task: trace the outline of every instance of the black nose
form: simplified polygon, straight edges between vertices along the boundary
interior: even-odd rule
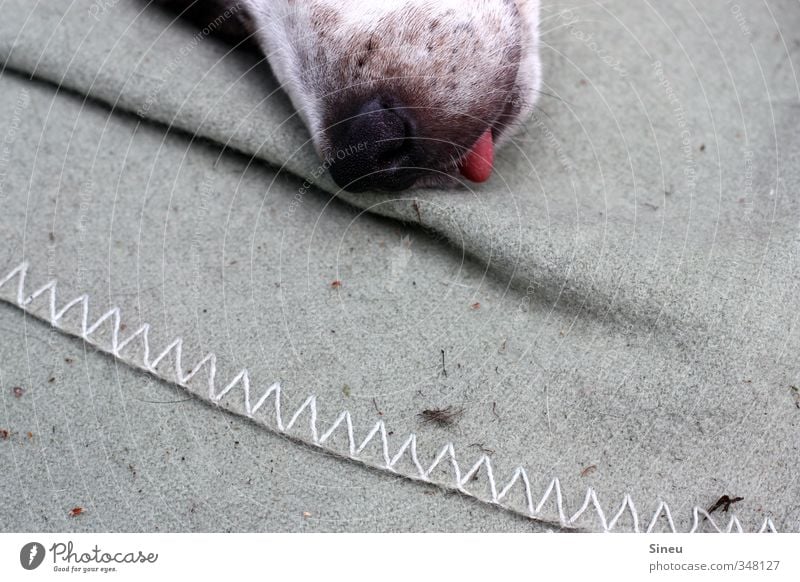
[[[333,149],[329,157],[331,161],[330,173],[338,186],[351,192],[360,192],[371,189],[390,191],[398,191],[411,187],[420,175],[419,162],[419,146],[415,141],[416,133],[413,116],[407,108],[393,104],[389,105],[385,100],[376,98],[366,102],[347,118],[333,125],[329,133]]]

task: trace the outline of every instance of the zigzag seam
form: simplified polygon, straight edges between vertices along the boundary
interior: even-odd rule
[[[444,445],[427,469],[420,461],[417,450],[417,434],[410,433],[395,454],[391,455],[386,426],[383,420],[378,421],[359,444],[355,436],[353,421],[349,411],[343,410],[321,436],[318,429],[316,395],[310,394],[285,424],[281,407],[281,385],[277,382],[273,383],[254,401],[249,371],[245,368],[219,390],[217,383],[217,356],[210,352],[184,373],[182,337],[176,338],[151,360],[150,326],[146,323],[121,340],[121,311],[119,307],[112,307],[91,324],[89,313],[89,295],[83,294],[58,307],[58,283],[54,279],[26,296],[25,285],[30,263],[22,262],[0,280],[0,290],[17,278],[16,296],[12,299],[0,296],[3,300],[44,321],[64,333],[78,336],[90,345],[131,365],[170,381],[157,371],[158,366],[172,353],[176,383],[188,390],[188,382],[203,369],[207,369],[208,385],[207,399],[216,404],[237,393],[236,388],[241,386],[245,416],[252,418],[263,409],[269,398],[273,397],[274,426],[263,424],[268,429],[285,435],[294,427],[305,411],[309,413],[310,443],[338,456],[420,481],[454,489],[463,494],[539,521],[545,521],[564,528],[574,528],[581,517],[593,510],[604,532],[612,532],[627,511],[632,520],[634,533],[653,532],[662,517],[671,532],[678,533],[668,504],[661,500],[652,518],[644,529],[632,498],[626,493],[620,506],[609,520],[593,488],[588,487],[582,505],[571,517],[566,511],[559,478],[553,478],[538,503],[534,503],[528,472],[519,465],[508,482],[499,490],[490,458],[484,454],[464,473],[458,462],[454,444],[450,441]],[[732,515],[726,527],[720,527],[706,510],[695,506],[692,511],[692,525],[689,533],[698,532],[702,523],[719,533],[744,532],[737,515]],[[488,498],[469,491],[465,487],[483,467],[490,493]],[[80,306],[81,320],[80,329],[77,334],[61,326],[65,314]],[[383,464],[374,463],[362,457],[362,453],[375,438],[380,439]],[[348,441],[347,455],[325,444],[344,425]],[[526,510],[520,510],[508,504],[509,496],[515,486],[523,488]],[[442,482],[431,478],[433,471],[443,463],[451,465],[452,482]],[[93,334],[110,320],[111,347],[92,339]],[[138,339],[142,350],[141,363],[124,358],[123,351]],[[413,465],[416,473],[401,473],[395,467],[406,454]],[[47,298],[49,310],[45,316],[36,313],[31,306],[43,296]],[[771,519],[767,516],[759,529],[759,533],[777,531]],[[543,513],[544,507],[554,499],[558,516]]]

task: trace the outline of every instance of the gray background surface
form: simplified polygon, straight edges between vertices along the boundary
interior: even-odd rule
[[[692,507],[708,507],[723,494],[745,497],[734,509],[747,530],[758,529],[768,515],[780,530],[798,530],[798,378],[797,281],[798,85],[798,5],[787,1],[748,5],[741,20],[724,1],[653,6],[646,2],[545,6],[543,27],[547,95],[528,132],[500,155],[494,180],[474,191],[414,192],[400,199],[344,196],[355,208],[314,189],[293,205],[302,181],[318,164],[288,103],[254,61],[209,38],[193,44],[194,29],[169,23],[160,12],[121,2],[98,24],[86,29],[88,2],[20,5],[0,26],[0,48],[10,67],[70,90],[4,74],[2,135],[14,137],[4,164],[3,264],[30,259],[35,282],[57,276],[68,298],[87,291],[103,306],[120,305],[133,324],[148,321],[163,342],[179,334],[193,343],[192,353],[215,352],[229,374],[244,366],[262,383],[280,380],[295,407],[313,391],[325,421],[347,407],[362,432],[380,416],[397,436],[416,432],[426,459],[450,440],[466,459],[489,448],[496,474],[507,478],[518,464],[527,468],[535,498],[558,476],[571,515],[592,486],[608,517],[629,493],[645,524],[663,499],[681,529],[690,528]],[[264,529],[297,528],[296,498],[325,499],[328,512],[346,516],[368,498],[406,510],[398,529],[504,529],[533,526],[455,496],[426,499],[419,486],[328,458],[270,436],[253,436],[247,455],[259,456],[269,438],[277,457],[318,459],[296,463],[315,484],[317,471],[337,485],[363,478],[364,501],[291,487],[284,471],[270,483],[282,518],[269,512]],[[10,392],[15,368],[40,372],[41,359],[24,350],[3,360],[5,410],[24,410]],[[450,428],[420,424],[419,411],[435,406],[464,408],[464,415]],[[194,402],[182,403],[199,423],[247,423]],[[168,461],[153,459],[149,446],[142,470],[163,488],[172,475]],[[100,398],[83,377],[66,385],[76,406]],[[128,433],[118,406],[101,415],[115,443]],[[219,451],[207,438],[199,448],[243,472],[248,464]],[[329,529],[392,529],[381,515],[363,527],[332,525]],[[109,366],[117,375],[122,367],[93,354],[87,370]],[[486,479],[469,484],[471,493],[486,498]],[[211,517],[181,529],[217,528]],[[131,385],[148,384],[139,374],[125,370]],[[595,530],[600,524],[588,514],[578,525]],[[176,411],[173,405],[153,405],[152,415]],[[192,471],[183,484],[210,483]],[[182,47],[193,47],[168,78]],[[71,435],[59,441],[68,451],[75,448]],[[190,524],[185,506],[175,524]],[[141,124],[136,111],[157,123]],[[22,451],[14,466],[27,466]]]

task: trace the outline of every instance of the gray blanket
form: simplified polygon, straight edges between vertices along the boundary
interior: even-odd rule
[[[3,227],[4,298],[113,355],[279,433],[373,467],[445,486],[555,526],[605,530],[798,529],[797,431],[800,421],[797,354],[798,94],[798,9],[789,1],[735,9],[721,0],[704,5],[629,3],[545,6],[543,22],[546,93],[526,132],[500,154],[494,179],[475,190],[415,191],[398,196],[342,194],[320,172],[306,133],[263,64],[141,3],[16,3],[0,26],[0,52],[7,69],[56,85],[56,90],[5,73],[4,92]],[[52,277],[58,280],[58,306],[87,293],[91,314],[84,325],[81,302],[56,322],[47,291],[29,304],[26,297]],[[86,326],[116,306],[120,312],[90,334]],[[27,285],[20,296],[17,286],[26,260]],[[182,337],[180,367],[175,367],[176,337]],[[452,413],[444,422],[429,417],[436,410]]]

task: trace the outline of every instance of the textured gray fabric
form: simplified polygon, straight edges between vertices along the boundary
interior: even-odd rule
[[[4,304],[0,306],[0,383],[3,407],[0,429],[11,431],[7,440],[0,443],[0,530],[5,531],[138,531],[153,532],[176,531],[453,531],[478,530],[526,532],[542,530],[540,525],[459,495],[448,494],[435,487],[414,484],[402,478],[344,464],[337,458],[285,440],[241,418],[216,412],[179,389],[142,375],[104,356],[87,352],[79,342],[70,340]],[[75,506],[86,510],[79,518],[68,515]],[[14,387],[24,390],[17,398]]]
[[[0,301],[0,430],[10,432],[0,443],[0,530],[14,531],[542,531],[546,526],[441,489],[347,463],[329,454],[267,432],[254,423],[207,406],[173,386],[142,373],[24,315],[18,309]],[[245,328],[224,319],[251,319],[241,278],[226,275],[226,300],[211,280],[222,239],[246,227],[242,223],[261,202],[261,184],[276,177],[267,167],[245,169],[247,161],[205,145],[120,115],[109,116],[105,108],[8,73],[0,78],[0,108],[21,113],[1,129],[13,153],[3,165],[7,210],[2,216],[2,273],[24,255],[33,263],[31,275],[38,283],[57,276],[65,302],[71,291],[90,291],[94,311],[112,304],[123,306],[129,334],[146,314],[156,329],[165,326],[218,352],[222,368],[264,357],[253,378],[274,377],[269,359],[312,378],[325,368],[280,351],[280,309]],[[393,226],[367,215],[351,227],[351,235],[360,241],[386,236]],[[347,226],[352,218],[348,208],[336,205],[325,212],[325,233]],[[437,245],[415,238],[415,257],[431,254],[427,267],[442,272]],[[296,235],[301,238],[326,201],[312,194],[318,211],[297,210]],[[299,286],[305,264],[304,244],[291,264],[279,263]],[[293,186],[273,186],[267,206],[283,205],[295,192]],[[376,392],[360,387],[355,377],[350,398],[369,401]],[[284,231],[267,231],[265,244],[278,246]],[[249,245],[228,241],[243,264]],[[178,268],[161,292],[161,268]],[[288,382],[287,403],[304,395]],[[270,307],[276,290],[271,280],[264,285]],[[163,244],[177,253],[164,261],[159,254]],[[318,290],[326,301],[333,299],[324,281]],[[226,255],[225,269],[236,269],[237,258]],[[77,505],[87,512],[76,519],[67,514]],[[181,175],[173,198],[169,197],[176,171]],[[162,237],[173,216],[169,243]],[[214,185],[201,188],[213,170]],[[68,324],[81,318],[67,315]]]
[[[357,207],[407,221],[406,225],[370,217],[312,190],[296,199],[303,182],[318,166],[305,132],[261,65],[180,23],[166,28],[165,15],[136,3],[118,3],[96,23],[86,17],[89,1],[32,6],[18,1],[0,26],[0,53],[9,67],[64,86],[115,107],[113,115],[68,96],[19,98],[20,87],[3,95],[4,111],[25,110],[4,119],[3,136],[18,124],[7,168],[3,224],[9,267],[25,256],[32,264],[32,277],[57,276],[72,297],[86,291],[126,310],[135,322],[149,322],[164,343],[177,335],[194,340],[198,355],[212,349],[231,373],[245,365],[262,383],[280,380],[296,406],[312,391],[329,423],[346,407],[364,432],[378,416],[398,435],[416,432],[426,460],[450,440],[463,456],[477,458],[488,448],[501,486],[519,463],[527,469],[536,501],[554,477],[559,477],[570,516],[580,507],[588,484],[595,488],[609,518],[629,493],[645,526],[662,499],[668,502],[679,528],[690,528],[692,506],[708,507],[722,494],[745,497],[734,508],[747,529],[758,529],[768,515],[780,529],[798,530],[796,360],[798,168],[797,4],[774,1],[738,12],[722,0],[698,5],[607,2],[562,12],[567,3],[546,7],[544,22],[546,95],[527,133],[500,154],[495,178],[475,191],[415,192],[400,197],[339,195]],[[418,412],[434,406],[464,408],[464,414],[451,428],[419,423]],[[142,126],[119,109],[189,132],[180,146],[164,127]],[[480,498],[491,497],[483,480],[467,486]],[[576,525],[600,528],[589,512]],[[197,135],[226,146],[223,152],[198,140]],[[278,165],[277,175],[252,158]],[[559,513],[548,505],[543,513],[556,521]]]

